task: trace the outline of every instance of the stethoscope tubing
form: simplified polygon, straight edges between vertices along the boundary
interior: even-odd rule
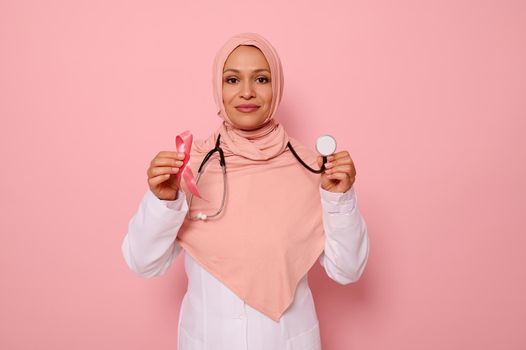
[[[287,145],[297,160],[308,170],[314,173],[319,174],[323,173],[326,170],[325,165],[327,161],[327,156],[323,156],[323,160],[321,168],[318,170],[312,168],[305,163],[299,156],[294,149],[290,143],[289,141],[287,144]]]
[[[216,151],[220,154],[220,163],[221,167],[226,167],[226,163],[223,151],[220,145],[220,140],[221,134],[219,134],[215,144],[215,148],[208,152],[201,163],[198,171],[198,175],[202,170],[203,166]],[[290,150],[296,159],[308,170],[314,173],[319,174],[323,173],[326,170],[325,165],[327,161],[327,156],[323,156],[323,160],[322,165],[320,169],[313,169],[302,160],[292,146],[288,141],[287,146]]]
[[[196,185],[198,184],[201,176],[203,168],[210,158],[215,152],[219,152],[219,159],[220,165],[222,169],[223,179],[223,194],[221,204],[219,210],[213,214],[209,215],[206,215],[202,213],[198,213],[194,218],[190,217],[190,209],[188,213],[189,218],[196,220],[202,219],[203,220],[214,217],[218,216],[222,211],[224,207],[226,192],[227,188],[226,175],[226,163],[223,150],[220,146],[220,140],[221,134],[219,134],[216,141],[214,149],[210,150],[205,156],[200,164],[196,178]],[[289,141],[287,145],[296,159],[308,170],[314,173],[319,174],[323,173],[326,170],[325,165],[327,161],[327,156],[323,156],[323,162],[321,168],[317,170],[312,168],[303,161],[296,152]],[[189,209],[191,208],[191,204],[194,196],[190,193],[189,204]]]

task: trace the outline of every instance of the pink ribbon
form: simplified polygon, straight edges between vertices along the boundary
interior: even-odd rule
[[[192,194],[200,198],[201,198],[194,177],[193,173],[190,167],[186,167],[190,159],[190,152],[192,144],[193,137],[190,131],[186,131],[177,136],[175,141],[177,152],[183,153],[185,154],[185,158],[178,174],[178,176],[182,176],[186,183],[188,188]]]

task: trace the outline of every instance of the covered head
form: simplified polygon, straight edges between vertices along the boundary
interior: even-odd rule
[[[282,98],[284,81],[282,67],[278,54],[272,45],[264,38],[260,35],[255,33],[242,33],[233,36],[223,45],[216,55],[213,64],[213,89],[214,97],[218,110],[218,115],[230,126],[234,126],[225,109],[222,93],[223,81],[223,71],[225,63],[232,52],[239,46],[244,45],[257,47],[263,54],[268,63],[271,73],[272,99],[269,114],[263,124],[274,118],[277,109]]]

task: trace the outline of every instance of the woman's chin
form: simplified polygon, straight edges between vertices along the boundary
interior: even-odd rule
[[[256,130],[264,126],[266,124],[262,122],[258,124],[248,123],[235,123],[235,127],[244,131],[251,131]]]

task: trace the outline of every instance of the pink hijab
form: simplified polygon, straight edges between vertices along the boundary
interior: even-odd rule
[[[218,114],[224,121],[208,139],[194,142],[189,165],[195,173],[206,153],[214,147],[217,136],[221,134],[221,146],[225,154],[227,177],[227,191],[224,210],[219,217],[205,221],[185,221],[176,238],[187,253],[249,305],[277,322],[292,302],[297,284],[313,265],[324,249],[325,237],[323,232],[321,202],[319,194],[320,177],[301,166],[286,146],[289,140],[304,162],[316,168],[316,154],[288,136],[283,127],[274,119],[283,92],[283,75],[279,56],[269,42],[258,34],[244,33],[233,37],[224,44],[215,57],[213,68],[214,97],[219,110]],[[269,63],[273,93],[271,111],[264,125],[257,130],[245,131],[236,128],[229,119],[222,102],[222,71],[229,54],[239,45],[252,45],[260,49]],[[200,211],[206,214],[215,212],[219,207],[223,191],[223,177],[217,154],[208,161],[199,184],[199,190],[205,200],[194,197],[190,214]],[[183,189],[188,197],[189,191],[182,183]]]

